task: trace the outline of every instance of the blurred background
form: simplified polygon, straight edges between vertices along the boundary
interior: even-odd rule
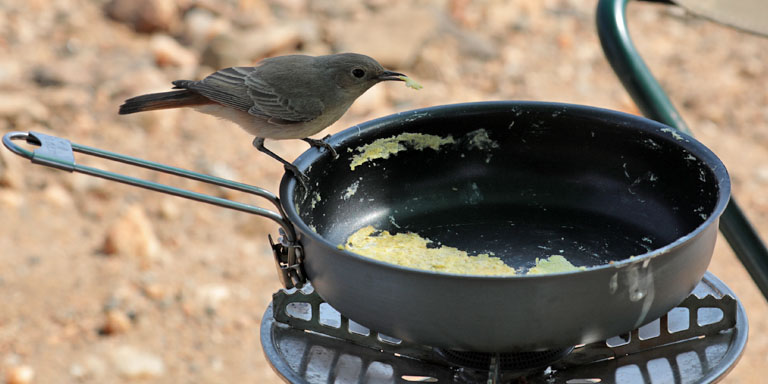
[[[508,99],[570,102],[638,113],[603,57],[595,28],[596,0],[436,0],[432,1],[354,0],[0,0],[0,132],[38,130],[83,144],[256,185],[276,192],[283,168],[251,147],[251,137],[234,125],[187,109],[117,116],[117,108],[125,98],[148,92],[168,90],[173,79],[199,79],[221,67],[252,64],[265,57],[294,53],[321,54],[350,51],[371,55],[388,68],[406,73],[425,86],[418,93],[398,83],[379,84],[359,99],[341,120],[318,137],[394,112],[447,103]],[[136,380],[149,383],[279,382],[262,355],[258,333],[261,316],[279,285],[266,237],[276,226],[261,218],[80,175],[34,166],[0,147],[0,377],[11,383],[121,383]],[[732,176],[734,193],[759,231],[768,234],[768,39],[738,32],[694,17],[675,7],[633,2],[628,11],[630,30],[638,48],[696,135],[726,162]],[[768,305],[724,240],[720,237],[710,270],[727,283],[741,298],[750,320],[750,340],[743,358],[725,383],[759,383],[768,361]],[[248,196],[77,155],[77,162],[244,202],[260,202]],[[267,146],[290,160],[308,148],[302,141],[267,142]]]

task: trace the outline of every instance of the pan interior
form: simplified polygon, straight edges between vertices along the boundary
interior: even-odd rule
[[[373,122],[353,133],[345,132],[335,138],[340,158],[335,159],[319,154],[306,172],[313,182],[309,192],[294,200],[302,221],[332,245],[342,244],[354,231],[368,225],[395,233],[414,232],[438,244],[455,247],[473,254],[491,252],[514,268],[531,268],[537,259],[559,254],[578,266],[593,266],[618,261],[663,247],[699,227],[716,208],[718,193],[717,175],[707,164],[708,151],[697,153],[698,144],[647,120],[624,121],[626,115],[594,116],[579,110],[534,108],[520,111],[428,115],[414,121],[392,119]],[[386,159],[373,159],[351,170],[350,163],[360,147],[378,139],[394,137],[404,132],[428,134],[454,140],[438,148],[418,150],[408,143],[402,143],[404,149]],[[476,146],[477,131],[482,129],[487,138],[486,145]]]

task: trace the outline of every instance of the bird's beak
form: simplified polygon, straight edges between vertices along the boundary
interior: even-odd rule
[[[407,76],[401,73],[390,71],[384,71],[376,78],[380,81],[405,81],[404,77],[406,77]]]

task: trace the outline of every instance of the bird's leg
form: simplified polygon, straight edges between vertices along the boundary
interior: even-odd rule
[[[259,151],[265,154],[282,163],[287,171],[289,171],[295,176],[307,192],[308,190],[308,180],[307,176],[302,173],[296,166],[283,159],[279,156],[268,149],[264,145],[264,138],[256,137],[253,141],[253,146]]]
[[[329,151],[332,155],[334,159],[339,157],[337,153],[333,147],[325,141],[331,136],[329,135],[321,140],[310,138],[306,138],[300,139],[308,143],[311,147],[324,148]]]

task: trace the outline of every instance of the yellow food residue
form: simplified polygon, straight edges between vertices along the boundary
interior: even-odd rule
[[[461,274],[480,275],[515,275],[515,269],[504,264],[500,258],[491,256],[487,253],[471,256],[466,252],[453,247],[443,246],[430,248],[426,246],[433,242],[413,233],[405,233],[391,234],[387,231],[380,231],[371,226],[367,226],[360,229],[350,236],[342,247],[346,250],[357,254],[393,264],[431,271]]]
[[[316,205],[322,200],[320,195],[319,192],[315,192],[313,195],[310,206],[311,209],[315,209]]]
[[[345,244],[338,244],[337,249],[353,252],[362,256],[389,263],[412,268],[430,271],[449,273],[473,275],[516,275],[516,270],[506,264],[499,258],[487,253],[471,256],[467,252],[450,246],[427,247],[433,242],[414,233],[402,233],[392,234],[385,230],[379,230],[369,225],[358,230],[349,237]],[[586,267],[576,267],[561,255],[553,255],[547,258],[541,259],[537,258],[535,266],[529,269],[526,275],[545,274],[586,270]]]
[[[352,183],[349,187],[345,189],[344,193],[342,194],[342,198],[343,200],[347,200],[351,198],[357,191],[359,186],[360,180],[356,180],[356,181]]]
[[[469,138],[469,148],[472,149],[473,148],[481,150],[489,150],[499,148],[499,143],[496,141],[490,138],[487,130],[481,128],[470,132],[465,135]]]
[[[407,76],[398,76],[398,78],[404,81],[406,86],[415,90],[419,90],[423,88],[423,86]]]
[[[438,151],[440,146],[447,144],[456,143],[452,136],[442,137],[434,135],[406,132],[398,135],[386,138],[378,139],[370,143],[357,148],[358,154],[354,155],[350,163],[350,169],[353,170],[358,166],[375,159],[385,159],[407,149],[406,145],[417,150],[422,150],[426,148],[430,148]]]
[[[536,265],[527,272],[528,275],[535,274],[544,274],[565,272],[587,270],[585,266],[577,267],[572,264],[562,255],[553,255],[545,259],[536,258]]]

